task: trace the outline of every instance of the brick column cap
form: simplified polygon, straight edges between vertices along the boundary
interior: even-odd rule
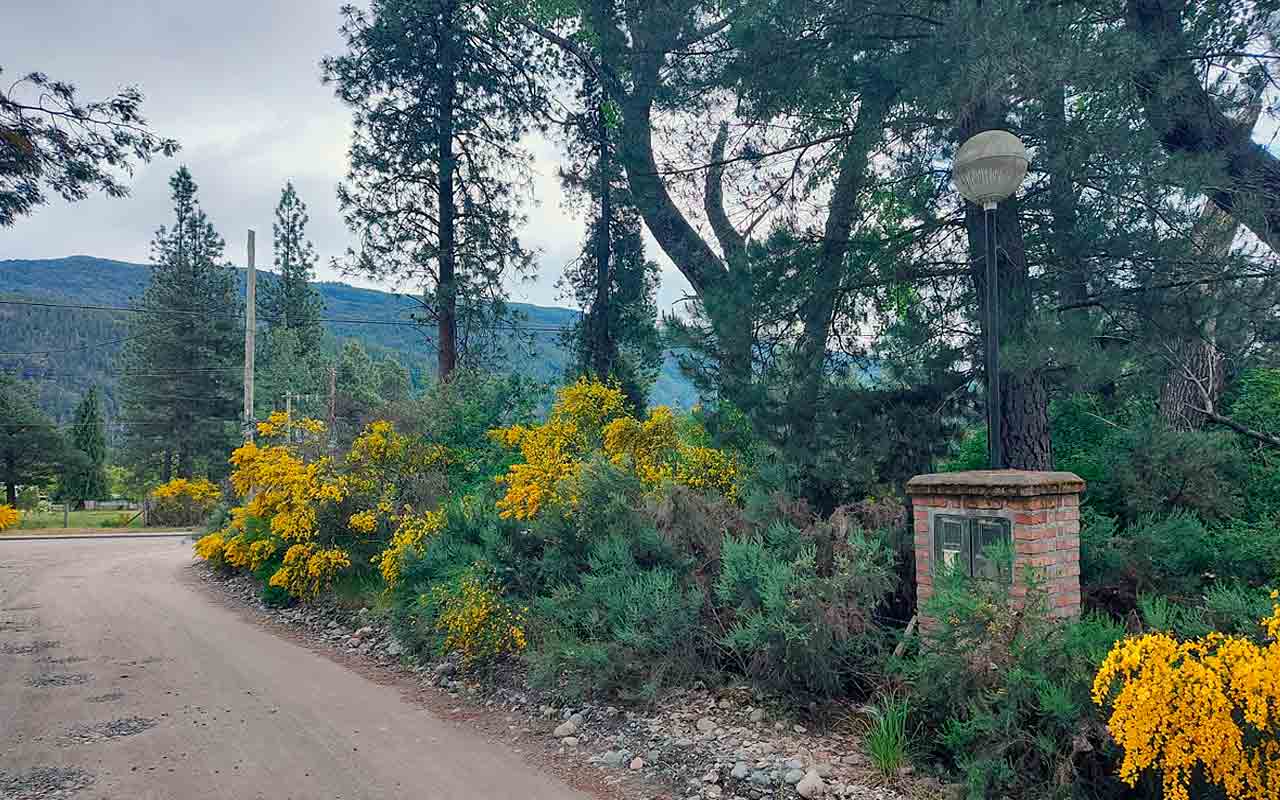
[[[1062,494],[1077,494],[1083,492],[1086,482],[1074,473],[1061,471],[995,470],[974,470],[957,472],[925,474],[914,476],[906,483],[906,493],[911,496],[924,495],[950,495],[994,497],[1027,497]]]

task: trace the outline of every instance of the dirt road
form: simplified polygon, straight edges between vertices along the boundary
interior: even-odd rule
[[[143,800],[166,798],[273,798],[355,800],[362,798],[500,799],[586,798],[555,779],[534,770],[509,751],[401,699],[396,689],[378,685],[296,644],[274,636],[210,601],[184,574],[192,552],[188,539],[173,538],[0,542],[0,800],[53,797]]]

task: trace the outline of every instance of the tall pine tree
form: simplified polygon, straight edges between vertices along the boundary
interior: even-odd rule
[[[583,109],[569,117],[566,126],[569,159],[559,175],[566,190],[586,200],[589,223],[583,250],[579,257],[566,266],[560,285],[585,313],[578,323],[562,337],[575,358],[568,368],[571,375],[588,374],[618,382],[634,406],[642,410],[662,360],[662,347],[656,324],[657,265],[645,257],[639,213],[630,201],[625,175],[615,154],[618,114],[597,83],[588,76],[580,93]]]
[[[367,12],[347,5],[341,30],[348,53],[323,61],[324,77],[353,111],[354,129],[347,180],[338,191],[346,221],[361,242],[360,251],[351,253],[356,268],[374,277],[422,287],[424,316],[436,325],[439,377],[447,380],[461,357],[478,354],[495,343],[494,329],[505,314],[505,282],[529,269],[531,255],[519,245],[515,232],[521,222],[519,190],[527,181],[528,156],[519,143],[539,114],[543,100],[538,81],[539,50],[525,28],[472,0],[374,0]]]
[[[323,330],[320,320],[323,303],[311,283],[314,279],[314,267],[317,259],[312,242],[306,238],[306,226],[309,220],[305,203],[299,197],[291,181],[282,189],[273,224],[274,263],[277,277],[262,281],[258,306],[271,329],[283,328],[293,332],[304,353],[318,347],[323,339]]]
[[[76,410],[74,422],[70,434],[70,445],[81,457],[69,459],[62,483],[63,492],[68,499],[82,503],[86,500],[105,498],[109,489],[105,469],[107,451],[101,404],[97,387],[91,387],[86,393]]]
[[[184,165],[170,180],[174,210],[173,227],[160,227],[153,241],[151,282],[134,306],[138,311],[131,324],[131,337],[122,354],[123,415],[127,431],[126,451],[137,469],[157,472],[161,480],[204,473],[217,475],[225,471],[225,457],[238,432],[241,357],[243,352],[239,297],[234,269],[223,261],[224,243],[198,204],[196,183]]]

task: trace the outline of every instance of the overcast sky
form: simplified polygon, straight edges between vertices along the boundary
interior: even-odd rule
[[[167,180],[179,163],[188,165],[197,181],[202,205],[226,241],[229,258],[243,264],[246,228],[258,230],[258,265],[270,265],[271,218],[283,183],[292,178],[310,213],[309,234],[320,256],[319,278],[372,285],[337,273],[327,265],[348,246],[349,235],[338,213],[335,188],[345,172],[350,126],[349,113],[320,82],[318,63],[323,56],[340,52],[338,0],[114,0],[9,0],[5,4],[0,61],[6,81],[35,70],[77,85],[82,99],[98,99],[130,84],[139,86],[146,96],[143,108],[154,132],[179,139],[183,150],[173,159],[161,158],[136,170],[129,199],[96,196],[72,205],[58,199],[0,232],[0,258],[49,258],[80,254],[146,263],[154,230],[170,218]],[[513,300],[560,306],[554,284],[566,262],[579,250],[584,223],[564,209],[555,171],[556,147],[540,141],[530,143],[537,155],[535,185],[538,205],[527,209],[530,221],[522,240],[538,253],[538,280],[512,289]],[[665,265],[659,306],[667,310],[688,286],[649,239],[650,255]]]

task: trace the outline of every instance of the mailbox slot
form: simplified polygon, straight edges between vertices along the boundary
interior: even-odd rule
[[[1008,565],[987,556],[989,547],[1012,544],[1011,523],[1007,518],[990,516],[974,517],[938,514],[934,518],[935,563],[951,566],[956,564],[967,576],[1012,583],[1012,575]]]

